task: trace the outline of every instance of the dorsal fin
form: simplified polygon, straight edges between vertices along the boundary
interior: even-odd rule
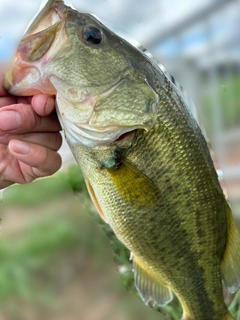
[[[137,258],[133,256],[133,266],[135,285],[138,291],[140,296],[147,305],[154,306],[154,304],[161,306],[168,304],[172,300],[173,296],[172,290],[165,285],[160,279],[156,279],[143,265]]]
[[[229,292],[234,293],[240,286],[240,235],[233,219],[231,209],[226,201],[226,206],[228,226],[228,239],[226,247],[221,265],[221,269],[223,281],[225,285]]]

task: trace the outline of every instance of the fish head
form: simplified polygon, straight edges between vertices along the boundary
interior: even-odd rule
[[[9,92],[15,95],[30,95],[41,93],[56,95],[57,109],[58,115],[68,141],[75,145],[80,144],[91,148],[103,145],[107,145],[119,140],[123,137],[132,136],[127,134],[139,129],[149,130],[155,123],[157,115],[156,107],[159,99],[155,91],[149,83],[149,77],[142,70],[142,66],[147,64],[141,52],[104,26],[100,21],[90,14],[81,13],[67,6],[60,0],[49,0],[46,5],[30,26],[20,43],[12,64],[12,69],[6,74],[5,85]]]

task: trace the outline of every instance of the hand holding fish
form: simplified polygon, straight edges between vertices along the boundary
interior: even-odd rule
[[[53,112],[54,108],[54,99],[46,95],[40,94],[30,97],[16,97],[9,95],[3,86],[4,79],[4,75],[0,75],[0,167],[0,189],[8,186],[14,183],[20,183],[22,184],[30,182],[39,177],[50,175],[57,171],[61,165],[61,158],[57,151],[61,145],[61,136],[59,132],[61,128],[56,116]]]

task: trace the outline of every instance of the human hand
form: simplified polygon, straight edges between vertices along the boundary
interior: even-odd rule
[[[57,171],[61,166],[61,157],[57,152],[61,145],[62,141],[60,132],[61,128],[54,110],[54,98],[43,94],[38,94],[32,97],[19,97],[11,96],[4,88],[4,74],[0,74],[0,189],[15,183],[25,184],[30,182],[37,178],[50,175]]]

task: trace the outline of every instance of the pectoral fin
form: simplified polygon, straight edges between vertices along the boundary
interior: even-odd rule
[[[107,168],[108,173],[119,193],[123,198],[132,203],[132,204],[137,203],[143,205],[147,205],[149,209],[155,206],[157,201],[159,200],[159,191],[156,185],[144,174],[139,170],[129,163],[124,160],[118,169],[112,168]]]
[[[227,208],[228,228],[228,237],[227,244],[224,255],[223,260],[221,264],[221,270],[224,283],[229,292],[233,293],[239,288],[240,284],[240,235],[238,231],[232,216],[231,210],[228,204],[226,203]]]
[[[154,306],[155,303],[160,306],[166,305],[172,300],[173,296],[171,289],[164,284],[160,279],[156,279],[143,265],[137,258],[133,256],[133,267],[134,273],[135,285],[140,295],[143,300],[147,305]]]
[[[85,178],[85,182],[89,193],[92,200],[99,214],[103,220],[107,223],[108,223],[107,219],[100,205],[93,189],[91,184],[90,184],[89,180]]]

